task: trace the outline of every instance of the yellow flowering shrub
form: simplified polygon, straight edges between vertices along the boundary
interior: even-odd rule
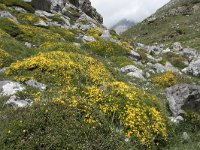
[[[80,54],[61,52],[62,51],[57,51],[53,52],[45,53],[40,53],[39,55],[26,59],[23,61],[19,61],[15,63],[12,64],[7,71],[7,75],[15,74],[18,75],[18,73],[23,73],[29,75],[29,73],[33,73],[35,77],[41,80],[45,80],[47,82],[53,83],[57,85],[64,85],[67,83],[82,84],[82,82],[100,84],[105,81],[105,83],[107,78],[111,78],[110,75],[103,66],[103,65],[98,62],[94,59]],[[34,71],[35,73],[32,72]]]
[[[93,29],[95,28],[87,30],[86,34],[92,36],[96,37],[97,36],[101,36],[102,35],[102,31],[98,30],[100,29]]]
[[[111,124],[115,124],[117,128],[122,128],[127,137],[133,141],[135,145],[138,144],[137,146],[142,145],[148,148],[152,148],[152,144],[159,145],[161,142],[166,141],[167,137],[166,121],[161,109],[157,98],[146,93],[145,92],[134,87],[132,87],[122,82],[112,81],[105,83],[101,86],[92,85],[86,86],[82,89],[81,97],[73,94],[72,98],[65,98],[69,95],[67,91],[71,91],[69,89],[63,90],[59,95],[60,97],[55,99],[57,102],[68,105],[80,112],[86,123],[96,124],[95,123],[101,124],[101,119],[100,121],[97,114],[102,113]],[[74,92],[75,94],[80,90],[77,88]]]
[[[131,51],[113,42],[101,40],[97,40],[99,41],[84,43],[86,44],[82,47],[84,48],[92,53],[102,56],[109,56],[107,57],[114,56],[119,56],[126,55]]]
[[[174,73],[170,71],[169,71],[167,72],[166,72],[158,76],[152,78],[152,82],[157,86],[164,87],[169,87],[174,85],[177,84],[178,81],[177,80],[175,73]]]
[[[23,79],[33,76],[36,79],[45,83],[51,84],[52,88],[48,90],[49,94],[52,94],[52,99],[54,102],[68,106],[80,113],[80,117],[87,123],[95,125],[96,124],[101,124],[102,120],[97,117],[101,114],[113,125],[118,128],[122,129],[126,136],[136,144],[151,148],[152,145],[166,140],[167,136],[166,125],[166,121],[159,104],[157,98],[123,82],[119,82],[112,78],[111,74],[107,71],[103,65],[93,58],[84,55],[59,51],[54,51],[56,52],[41,53],[36,56],[11,64],[11,65],[6,72],[6,75],[23,76]],[[35,102],[40,102],[42,96],[35,96]]]

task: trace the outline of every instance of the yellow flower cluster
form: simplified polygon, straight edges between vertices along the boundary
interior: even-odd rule
[[[152,78],[152,82],[157,86],[164,87],[169,87],[174,85],[177,84],[178,81],[177,80],[175,73],[174,73],[170,71],[169,71],[167,72],[166,72],[158,76]]]
[[[0,67],[3,67],[5,65],[3,64],[7,62],[4,62],[11,57],[7,52],[1,49],[0,50]]]
[[[35,77],[44,80],[55,83],[57,85],[61,85],[72,84],[77,85],[82,84],[82,82],[97,84],[101,84],[105,81],[106,83],[106,79],[111,78],[110,74],[108,73],[102,64],[101,64],[91,57],[89,57],[79,54],[62,52],[60,51],[54,51],[56,52],[42,53],[41,53],[37,56],[32,57],[12,64],[7,71],[7,75],[13,74],[17,74],[19,72],[35,71]]]
[[[93,29],[95,28],[87,30],[86,34],[92,36],[96,37],[97,36],[101,36],[102,35],[102,31],[98,30],[100,29]]]
[[[109,56],[107,57],[114,56],[120,56],[127,55],[130,51],[130,49],[128,49],[120,45],[110,41],[105,41],[101,39],[98,40],[94,42],[89,42],[84,45],[84,47],[85,49],[90,51],[95,54],[103,56]]]

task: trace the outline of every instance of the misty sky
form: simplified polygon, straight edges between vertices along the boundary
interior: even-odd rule
[[[91,0],[92,4],[103,17],[105,26],[109,27],[116,23],[122,19],[126,19],[138,22],[141,21],[152,14],[159,8],[163,6],[165,4],[171,0]]]

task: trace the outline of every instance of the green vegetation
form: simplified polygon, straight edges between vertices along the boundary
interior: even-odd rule
[[[123,56],[127,55],[130,50],[119,45],[113,42],[101,40],[94,42],[92,42],[84,44],[83,48],[87,50],[93,54],[95,54],[105,57],[109,57],[114,55],[115,56]]]
[[[33,79],[46,85],[48,89],[44,91],[28,86],[22,91],[15,94],[22,99],[30,98],[33,102],[32,107],[20,108],[9,108],[4,105],[9,97],[0,97],[0,147],[2,150],[13,149],[21,149],[30,150],[39,149],[44,150],[48,149],[52,150],[56,149],[93,150],[110,150],[114,149],[118,150],[141,149],[177,149],[175,148],[187,149],[191,143],[193,149],[199,149],[197,142],[200,136],[199,129],[200,120],[197,112],[187,111],[184,122],[177,127],[169,124],[167,116],[169,115],[166,105],[166,98],[162,95],[164,88],[180,83],[199,82],[199,78],[185,78],[186,75],[180,75],[169,71],[162,74],[156,74],[144,81],[128,76],[124,73],[121,73],[120,68],[129,65],[133,65],[141,69],[145,72],[151,72],[141,64],[133,61],[131,57],[129,57],[130,51],[134,49],[130,43],[139,42],[150,44],[156,41],[163,42],[167,45],[179,39],[186,47],[189,42],[194,48],[199,46],[198,39],[199,33],[185,27],[183,24],[187,25],[191,24],[192,19],[186,20],[184,16],[176,16],[177,21],[182,28],[169,30],[167,22],[174,23],[174,17],[168,17],[162,20],[157,19],[155,22],[147,26],[145,22],[139,25],[134,29],[130,29],[130,33],[124,33],[128,38],[133,30],[137,37],[135,41],[126,40],[118,44],[110,41],[106,41],[101,38],[102,31],[98,29],[90,29],[86,31],[78,30],[70,30],[54,26],[44,28],[35,26],[40,20],[47,21],[44,17],[39,17],[32,13],[34,11],[31,5],[20,0],[0,0],[0,10],[7,10],[17,18],[18,22],[7,18],[0,18],[0,68],[7,67],[5,74],[0,73],[0,80],[11,80],[19,82],[25,85],[27,80]],[[179,55],[170,52],[163,54],[161,63],[164,64],[168,61],[172,63],[177,68],[181,69],[185,67],[184,63],[187,59]],[[137,53],[141,55],[141,63],[145,64],[149,61],[146,49],[137,49]],[[87,35],[95,37],[96,41],[84,43],[81,39],[82,35]],[[65,24],[60,14],[48,17],[60,24]],[[29,13],[16,12],[11,6],[18,6],[26,9]],[[187,142],[182,139],[182,132],[187,132],[193,137]],[[71,13],[75,18],[81,16],[77,9],[70,8]],[[113,39],[124,39],[111,30],[110,33]],[[25,42],[31,43],[32,47],[26,47]],[[155,33],[161,25],[160,34]],[[80,44],[80,47],[75,46],[74,42]],[[82,23],[87,23],[87,21],[82,21]]]
[[[39,23],[40,19],[39,17],[29,13],[19,13],[18,15],[17,13],[17,18],[20,23],[29,25],[33,25],[37,23]]]
[[[35,11],[33,7],[29,4],[25,2],[22,0],[0,0],[0,3],[6,4],[5,5],[10,7],[13,6],[17,6],[22,8],[32,13],[36,12]]]
[[[50,16],[49,18],[56,22],[58,22],[58,23],[63,25],[64,23],[65,25],[65,21],[60,17],[62,16],[56,15],[52,15],[54,16]]]

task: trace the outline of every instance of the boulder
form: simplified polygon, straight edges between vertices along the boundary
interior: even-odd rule
[[[178,116],[176,117],[169,117],[170,121],[173,123],[178,124],[183,121],[184,121],[184,118],[182,116]]]
[[[194,60],[190,63],[188,67],[184,68],[182,71],[185,73],[187,73],[197,77],[200,77],[200,58],[199,58],[195,60]]]
[[[173,45],[173,50],[175,51],[179,51],[183,49],[183,48],[180,42],[175,42]]]
[[[167,88],[166,92],[166,96],[169,104],[169,107],[173,115],[174,116],[176,117],[184,113],[185,110],[191,109],[195,111],[199,111],[200,109],[200,86],[195,85],[183,84],[179,84],[181,85],[176,85],[172,87],[168,88]]]
[[[127,65],[129,66],[126,66],[122,68],[121,67],[121,71],[124,73],[127,73],[128,76],[130,76],[144,80],[145,79],[143,75],[143,71],[140,69],[139,69],[136,67],[132,65]]]
[[[5,106],[10,107],[14,107],[21,108],[29,106],[31,106],[33,102],[31,101],[33,100],[28,99],[22,100],[18,97],[14,95],[12,96],[11,96],[9,100],[5,103]]]
[[[0,18],[9,18],[15,21],[16,22],[18,22],[16,18],[17,17],[15,17],[12,15],[7,11],[0,11]]]
[[[198,57],[199,54],[198,53],[195,49],[189,48],[185,48],[179,53],[182,55],[185,57],[186,57],[190,60],[191,60]]]
[[[3,67],[5,68],[0,69],[0,73],[5,74],[5,73],[7,69],[7,67]]]
[[[87,35],[83,36],[82,40],[85,42],[95,42],[96,41],[95,38],[91,36],[85,36]]]
[[[24,86],[17,82],[9,81],[0,81],[0,97],[3,96],[10,96],[15,94],[19,91],[23,91],[25,88]]]
[[[165,68],[167,71],[171,71],[176,73],[180,73],[180,71],[176,68],[169,62],[166,62],[165,67]]]
[[[46,85],[39,82],[35,80],[29,80],[25,82],[27,85],[38,89],[41,91],[45,91],[47,88],[47,86]]]
[[[164,65],[157,63],[155,64],[149,63],[146,64],[153,69],[153,71],[154,69],[156,73],[163,73],[167,71],[165,67],[166,66],[162,66]]]
[[[110,34],[109,30],[104,30],[101,36],[101,38],[102,38],[107,41],[111,40],[112,38]]]
[[[156,45],[154,46],[149,46],[148,50],[151,55],[160,55],[163,51],[163,45]]]
[[[130,53],[131,58],[133,58],[137,60],[141,60],[141,56],[136,52],[135,52],[133,49]]]

